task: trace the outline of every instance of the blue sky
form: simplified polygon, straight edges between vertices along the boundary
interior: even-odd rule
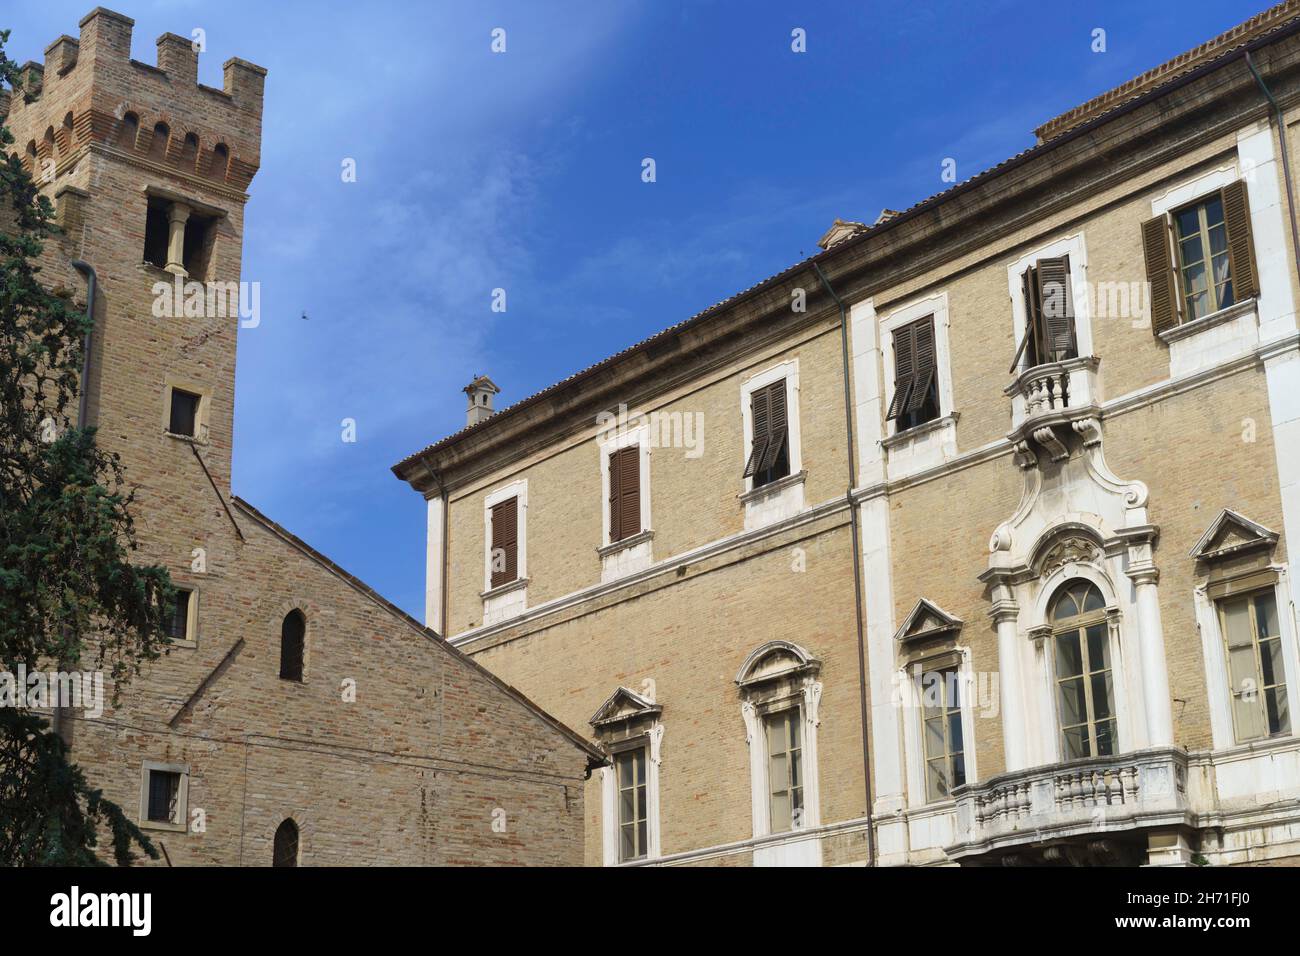
[[[393,462],[464,425],[463,384],[485,371],[503,388],[499,403],[512,403],[809,255],[835,216],[871,221],[885,207],[901,209],[942,189],[941,163],[951,156],[961,180],[1031,145],[1035,125],[1263,10],[1265,0],[1109,0],[1063,4],[1021,0],[798,3],[646,0],[405,2],[112,0],[109,6],[135,18],[134,57],[154,64],[156,36],[207,31],[200,81],[221,87],[221,62],[235,55],[268,67],[261,167],[247,208],[244,278],[262,283],[262,324],[239,332],[234,490],[419,618],[423,615],[424,505],[389,469]],[[42,59],[44,47],[61,33],[72,34],[95,0],[23,0],[0,12],[14,60]],[[491,312],[492,289],[506,289],[507,312]],[[806,30],[807,53],[790,50],[794,28]],[[356,159],[357,183],[342,182],[343,159]],[[505,29],[506,53],[490,51],[493,29]],[[356,420],[357,442],[341,440],[344,418]],[[645,157],[656,161],[657,182],[640,179]],[[1105,29],[1106,52],[1092,52],[1095,28]]]

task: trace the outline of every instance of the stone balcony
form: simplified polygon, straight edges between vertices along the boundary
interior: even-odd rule
[[[1100,404],[1098,371],[1100,360],[1092,355],[1032,367],[1023,371],[1004,391],[1012,400],[1012,437],[1024,441],[1047,438],[1050,446],[1050,429],[1057,425],[1069,426],[1080,419],[1095,418]]]
[[[964,863],[1068,861],[1082,854],[1112,856],[1112,863],[1125,861],[1120,848],[1135,843],[1145,830],[1189,826],[1192,820],[1187,793],[1187,753],[1177,748],[1159,748],[1106,757],[1043,766],[1003,774],[955,789],[956,817],[955,843],[945,849],[950,858]]]

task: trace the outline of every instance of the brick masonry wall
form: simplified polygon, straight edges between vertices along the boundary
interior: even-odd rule
[[[174,646],[125,688],[120,705],[71,722],[74,754],[91,781],[135,817],[139,814],[143,760],[186,764],[190,774],[189,807],[204,811],[202,832],[157,831],[172,864],[270,864],[273,831],[287,817],[300,824],[302,864],[577,864],[583,859],[583,781],[592,753],[573,735],[437,638],[247,507],[229,501],[238,316],[155,317],[154,284],[174,277],[142,262],[148,188],[159,189],[221,211],[207,279],[239,281],[245,196],[241,188],[256,169],[261,137],[261,71],[237,61],[227,67],[228,93],[197,86],[188,71],[188,43],[167,40],[169,74],[129,60],[130,21],[101,9],[84,21],[78,63],[62,76],[49,69],[40,99],[10,109],[18,147],[72,111],[75,132],[55,154],[58,173],[44,190],[76,206],[69,235],[45,250],[50,284],[85,293],[68,260],[82,257],[99,272],[89,414],[103,444],[120,454],[135,492],[140,561],[163,563],[178,584],[196,590],[199,622],[194,646]],[[222,183],[169,156],[160,161],[114,144],[126,109],[138,112],[142,131],[165,119],[176,138],[195,131],[204,149],[222,141],[231,148],[231,174]],[[164,385],[171,375],[211,394],[207,439],[193,443],[164,433]],[[296,607],[307,616],[304,682],[279,679],[280,623]]]

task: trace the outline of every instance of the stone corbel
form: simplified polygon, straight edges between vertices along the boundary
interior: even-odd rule
[[[649,739],[649,761],[656,766],[660,765],[661,744],[665,730],[664,724],[660,723],[656,723],[650,731],[648,735]]]
[[[819,717],[819,707],[823,686],[820,681],[806,681],[803,687],[804,709],[805,719],[810,727],[818,727],[820,722]]]
[[[752,702],[747,700],[742,702],[742,717],[744,721],[746,733],[746,740],[747,744],[752,744],[757,737],[759,731],[757,710]]]
[[[1057,462],[1065,460],[1069,455],[1069,448],[1056,434],[1054,429],[1051,425],[1038,428],[1033,430],[1033,439],[1047,449],[1052,461]]]
[[[1099,419],[1090,417],[1079,419],[1072,423],[1072,428],[1082,439],[1085,447],[1092,447],[1100,444],[1102,439],[1102,433]]]
[[[1043,646],[1043,642],[1052,635],[1052,627],[1046,623],[1029,628],[1029,636],[1034,642],[1036,650],[1041,650]]]

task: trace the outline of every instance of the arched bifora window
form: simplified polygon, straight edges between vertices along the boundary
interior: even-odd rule
[[[298,867],[299,843],[299,830],[295,822],[291,818],[283,821],[277,829],[274,837],[273,860],[273,867]]]
[[[280,673],[282,679],[302,682],[305,641],[305,618],[300,610],[295,609],[286,616],[282,624],[281,635]]]
[[[1117,750],[1117,731],[1109,641],[1109,628],[1104,599],[1097,586],[1084,579],[1074,579],[1063,584],[1054,599],[1050,613],[1054,650],[1056,691],[1063,759],[1069,760],[1114,754]]]

